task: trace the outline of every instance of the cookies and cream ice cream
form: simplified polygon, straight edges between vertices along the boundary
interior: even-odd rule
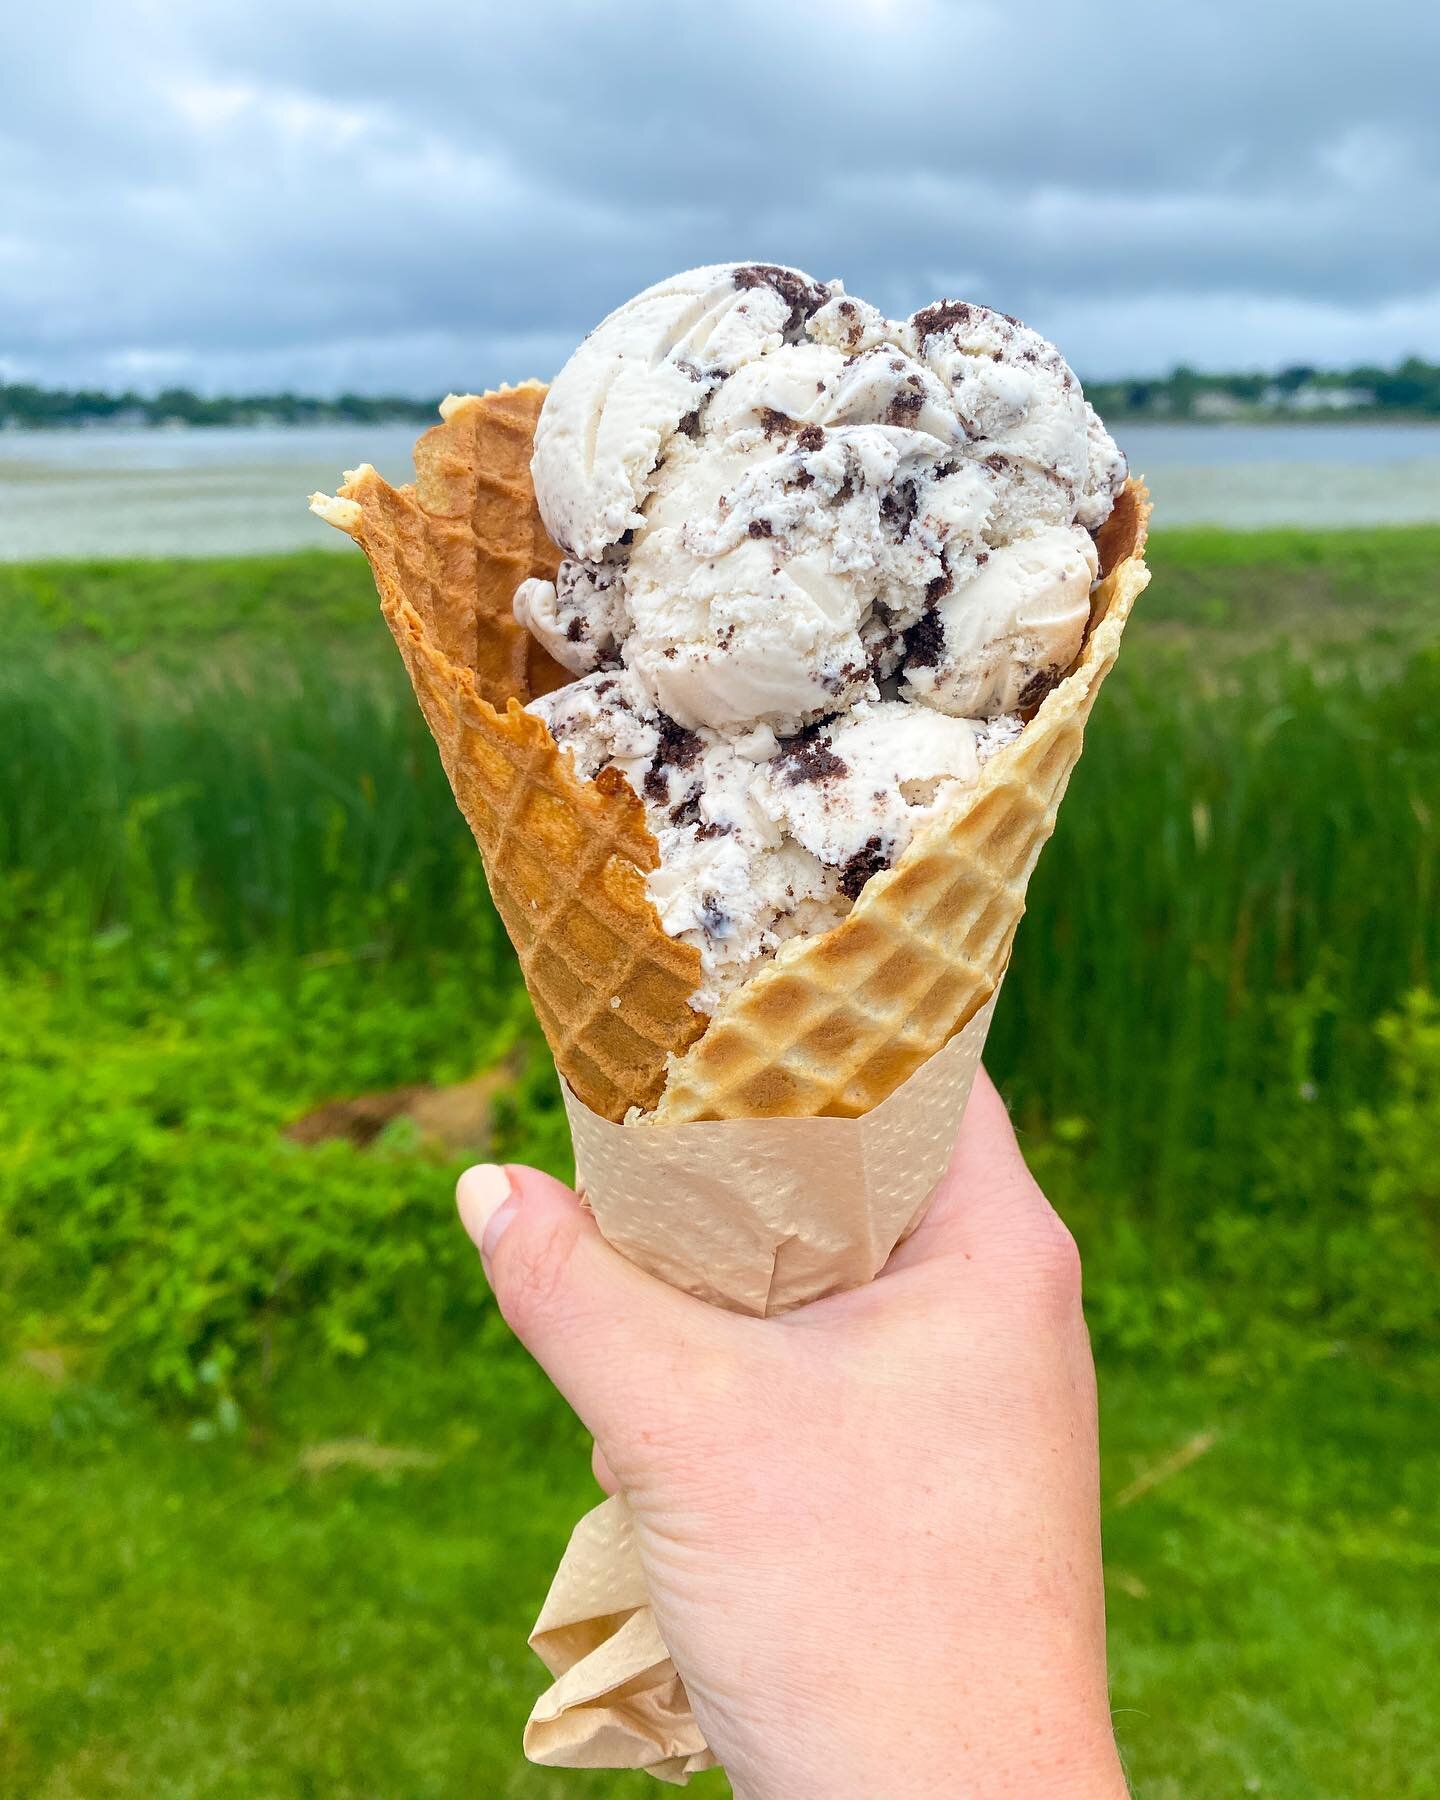
[[[697,947],[705,974],[694,1005],[708,1012],[786,939],[837,923],[871,874],[892,864],[918,828],[974,782],[983,759],[1008,741],[1081,651],[1098,564],[1093,539],[1126,479],[1126,464],[1057,350],[1018,322],[978,306],[946,301],[896,322],[830,284],[775,265],[731,264],[693,270],[650,288],[602,321],[555,380],[540,415],[531,467],[541,515],[565,556],[555,580],[522,583],[514,614],[578,680],[531,704],[586,777],[614,765],[642,797],[661,855],[647,882],[665,930]]]

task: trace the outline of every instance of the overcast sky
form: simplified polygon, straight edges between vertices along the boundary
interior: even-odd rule
[[[1157,372],[1181,360],[1223,368],[1440,354],[1440,6],[1421,0],[1158,0],[1103,9],[1057,0],[624,0],[612,5],[563,0],[236,0],[19,0],[7,12],[0,136],[0,371],[45,383],[426,392],[553,372],[580,334],[627,294],[682,266],[734,257],[792,262],[899,313],[942,295],[984,300],[1021,315],[1056,339],[1083,376]]]

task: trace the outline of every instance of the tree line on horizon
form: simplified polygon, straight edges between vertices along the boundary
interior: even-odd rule
[[[1346,370],[1325,370],[1297,364],[1276,373],[1203,373],[1182,364],[1165,377],[1086,383],[1086,393],[1109,422],[1323,418],[1440,418],[1440,364],[1411,356],[1390,370],[1366,364]],[[91,389],[54,389],[26,383],[0,383],[0,430],[99,426],[188,427],[430,422],[436,418],[440,398],[345,393],[331,399],[285,392],[271,394],[202,396],[187,388],[171,387],[152,395]]]
[[[1167,420],[1284,419],[1326,417],[1440,418],[1440,364],[1411,356],[1390,369],[1365,364],[1343,370],[1323,370],[1310,365],[1292,365],[1276,373],[1203,373],[1183,364],[1162,379],[1085,383],[1085,391],[1103,417],[1110,421]]]
[[[95,389],[54,389],[23,383],[0,385],[0,429],[110,425],[203,427],[270,424],[284,426],[338,423],[374,423],[428,421],[437,418],[440,397],[420,399],[412,396],[343,394],[329,399],[284,392],[270,394],[202,396],[187,388],[171,387],[149,396],[133,390],[116,393]]]

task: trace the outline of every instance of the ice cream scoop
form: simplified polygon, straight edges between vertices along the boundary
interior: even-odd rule
[[[621,772],[643,800],[661,855],[646,884],[666,931],[699,950],[704,976],[695,1005],[710,1012],[749,971],[790,937],[826,929],[843,918],[870,874],[891,865],[921,828],[975,780],[982,762],[1021,731],[1016,716],[975,722],[898,700],[868,702],[783,740],[763,725],[739,736],[686,728],[656,709],[634,674],[622,665],[590,674],[530,704],[585,779],[609,766]]]
[[[908,321],[906,335],[915,355],[947,388],[970,441],[972,454],[992,473],[995,496],[990,541],[999,542],[1042,524],[1077,524],[1095,530],[1109,514],[1128,473],[1126,461],[1084,397],[1080,384],[1055,346],[1011,316],[965,302],[942,301],[917,313]]]
[[[531,467],[536,500],[551,537],[568,553],[554,581],[526,580],[515,596],[515,616],[578,681],[533,705],[583,775],[616,767],[642,797],[661,860],[646,882],[666,929],[700,949],[705,977],[695,1003],[707,1009],[788,936],[833,924],[873,873],[892,864],[917,830],[975,782],[982,757],[1020,729],[1020,719],[1077,657],[1099,563],[1092,538],[1125,479],[1125,463],[1055,346],[1007,315],[949,300],[897,322],[831,284],[779,265],[727,264],[690,271],[645,291],[601,321],[555,380],[540,412]]]
[[[1103,520],[1124,477],[1124,460],[1095,420],[1060,353],[1034,332],[985,308],[947,302],[900,322],[800,272],[771,265],[715,265],[664,281],[616,310],[593,331],[554,383],[541,414],[532,466],[538,503],[552,538],[571,554],[555,584],[527,583],[517,613],[564,665],[584,674],[616,651],[638,675],[657,706],[687,726],[734,730],[762,720],[784,734],[867,698],[900,661],[902,640],[936,595],[966,581],[985,552],[1036,526]]]
[[[583,777],[592,777],[607,765],[618,769],[642,797],[660,849],[660,863],[646,881],[665,930],[700,950],[705,976],[695,1002],[710,1011],[734,982],[788,937],[834,924],[849,908],[839,872],[782,828],[760,802],[759,778],[780,750],[774,734],[763,728],[735,739],[703,728],[693,732],[657,710],[635,676],[623,667],[593,673],[531,704]]]

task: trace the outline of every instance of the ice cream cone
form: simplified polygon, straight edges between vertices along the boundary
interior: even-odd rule
[[[511,596],[524,577],[553,575],[558,558],[537,514],[527,463],[544,387],[533,384],[445,402],[442,423],[419,440],[416,484],[395,490],[367,465],[349,475],[336,498],[314,496],[312,509],[360,542],[460,806],[480,847],[494,895],[561,1074],[586,1107],[614,1121],[638,1107],[642,1124],[772,1117],[859,1117],[877,1105],[976,1015],[999,985],[1024,906],[1025,889],[1082,746],[1083,730],[1135,599],[1150,579],[1142,557],[1150,504],[1142,483],[1131,480],[1099,538],[1102,574],[1082,655],[1012,744],[993,755],[961,807],[920,832],[891,869],[870,878],[849,916],[826,933],[792,940],[707,1019],[688,1004],[701,979],[698,953],[666,934],[644,884],[659,855],[639,798],[613,770],[584,782],[525,703],[569,678],[512,619]]]
[[[545,389],[534,383],[445,403],[444,422],[417,445],[417,483],[395,490],[366,465],[312,508],[360,542],[460,807],[471,827],[567,1093],[580,1182],[607,1239],[664,1280],[730,1309],[770,1314],[872,1278],[921,1215],[948,1158],[1036,862],[1081,749],[1084,726],[1147,573],[1142,557],[1149,504],[1142,484],[1130,482],[1098,539],[1102,571],[1085,645],[1072,671],[1041,703],[1017,740],[991,757],[960,808],[921,831],[889,871],[873,876],[839,926],[789,943],[707,1019],[688,1004],[702,977],[699,953],[665,934],[644,883],[660,856],[640,799],[613,770],[585,782],[525,703],[568,678],[512,619],[511,596],[526,576],[552,576],[558,559],[539,521],[529,474],[530,443]],[[532,1760],[569,1767],[642,1767],[675,1784],[713,1763],[649,1608],[623,1498],[613,1499],[580,1524],[531,1639],[555,1680],[533,1710],[524,1745]]]

